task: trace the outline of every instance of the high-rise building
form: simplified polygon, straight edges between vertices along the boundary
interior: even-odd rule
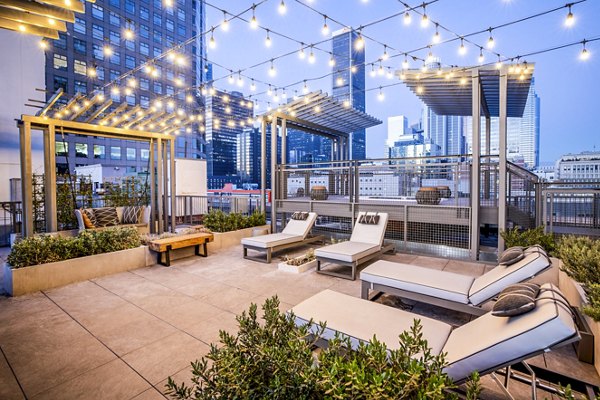
[[[245,127],[237,139],[237,157],[236,161],[237,171],[240,178],[240,183],[244,184],[247,183],[260,185],[261,177],[261,133],[260,128],[250,127]],[[271,154],[271,138],[270,133],[271,125],[267,124],[266,135],[267,133],[266,148],[267,152],[266,157],[266,178],[267,188],[270,188]],[[281,142],[279,139],[277,152],[278,162],[281,160]]]
[[[333,32],[332,49],[334,64],[332,68],[332,92],[333,98],[339,101],[350,101],[352,107],[362,112],[366,112],[365,87],[365,53],[364,46],[355,46],[360,35],[354,30],[346,28]],[[350,159],[366,159],[366,133],[365,129],[351,133],[350,142]]]
[[[114,100],[109,112],[124,102],[147,109],[153,99],[172,94],[175,102],[185,105],[185,93],[177,93],[178,86],[197,86],[202,80],[205,56],[205,49],[202,35],[180,51],[184,58],[180,58],[181,63],[171,63],[166,59],[155,64],[158,75],[154,77],[141,73],[135,74],[136,82],[135,88],[128,88],[132,93],[124,93],[123,89],[127,82],[118,81],[123,74],[140,66],[148,60],[160,55],[170,48],[205,30],[204,2],[200,0],[176,0],[171,7],[166,6],[163,0],[104,0],[93,3],[85,2],[85,14],[76,14],[74,23],[67,24],[67,32],[59,33],[59,39],[52,41],[46,53],[46,83],[47,99],[60,87],[67,93],[58,102],[65,102],[77,93],[88,94],[103,88],[106,97]],[[133,172],[141,172],[148,168],[148,146],[139,142],[57,134],[57,164],[59,170],[74,170],[75,166],[100,163]],[[202,156],[199,143],[200,137],[197,131],[188,130],[181,133],[176,144],[177,156],[197,159]],[[106,85],[115,80],[121,87],[120,93],[112,93]],[[96,73],[92,78],[88,72],[93,67]],[[132,30],[134,38],[126,36]]]
[[[387,124],[387,137],[385,147],[385,156],[388,157],[389,155],[389,151],[400,138],[401,137],[411,132],[408,126],[408,119],[404,116],[394,116],[392,117],[388,117]]]
[[[457,155],[466,153],[466,141],[464,131],[464,126],[463,117],[457,116],[437,115],[429,106],[424,106],[422,117],[422,127],[425,140],[438,145],[440,149],[440,155]]]
[[[239,179],[236,161],[238,136],[242,134],[245,127],[251,125],[253,114],[253,103],[244,98],[242,93],[234,91],[229,93],[216,90],[214,94],[206,97],[206,130],[205,134],[208,184],[208,189],[221,189],[225,183],[238,183]]]

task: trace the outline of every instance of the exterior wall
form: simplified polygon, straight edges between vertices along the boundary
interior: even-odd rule
[[[584,152],[579,154],[570,154],[564,155],[557,161],[555,170],[556,178],[560,180],[566,180],[588,182],[592,182],[596,183],[600,182],[600,152]]]
[[[35,114],[37,109],[25,106],[29,99],[44,100],[42,92],[36,91],[37,88],[44,89],[44,53],[39,47],[39,38],[5,30],[0,30],[0,54],[8,55],[0,63],[0,117],[0,135],[2,139],[0,146],[0,201],[10,201],[10,192],[9,179],[14,178],[20,178],[20,167],[19,132],[16,125],[15,119],[20,118],[22,114]],[[32,136],[32,145],[33,171],[39,173],[43,172],[43,161],[42,136],[41,132],[33,131]]]
[[[175,159],[176,183],[176,195],[189,195],[206,196],[207,192],[207,181],[206,160]]]

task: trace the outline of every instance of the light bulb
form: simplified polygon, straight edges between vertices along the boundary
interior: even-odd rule
[[[211,49],[215,49],[216,47],[216,42],[214,38],[213,31],[214,33],[214,27],[212,31],[211,29],[211,36],[209,42],[209,46]]]
[[[189,93],[186,97],[186,102],[188,103],[192,103],[193,101],[193,96],[190,94]]]
[[[357,68],[356,65],[352,65],[350,69],[350,70],[352,73],[356,73],[357,72]]]
[[[573,26],[575,22],[575,18],[571,10],[571,5],[568,6],[569,11],[567,16],[565,20],[565,26],[567,27],[571,27]]]
[[[416,88],[417,94],[422,94],[424,92],[424,88],[421,86],[419,86]]]
[[[462,77],[459,82],[461,86],[462,85],[466,85],[467,83],[467,79],[464,77]]]
[[[387,47],[388,46],[384,45],[384,51],[381,57],[382,60],[385,61],[389,58],[389,55],[387,51]]]
[[[240,73],[238,73],[237,86],[239,87],[243,87],[244,85],[244,81]]]
[[[483,56],[482,48],[480,48],[480,53],[478,58],[478,62],[481,64],[485,61],[484,54]]]
[[[270,77],[272,77],[276,76],[276,70],[274,66],[273,61],[271,61],[271,65],[269,70],[268,73]]]
[[[309,89],[307,85],[306,81],[304,81],[304,85],[302,90],[304,94],[307,94],[309,91]]]
[[[124,35],[125,39],[130,40],[134,39],[134,35],[135,37],[133,30],[129,28],[128,28],[124,30]]]
[[[498,60],[496,63],[496,69],[501,69],[503,64],[500,58],[500,57],[499,55]]]
[[[383,76],[385,72],[384,68],[383,67],[380,62],[377,73],[379,76]]]
[[[255,8],[253,5],[252,12],[253,14],[251,19],[250,22],[250,27],[253,29],[257,29],[258,27],[258,21],[255,15]]]
[[[304,59],[306,56],[304,49],[304,47],[301,47],[299,51],[298,55],[300,59]]]
[[[338,76],[336,80],[337,87],[338,86],[342,86],[344,82],[343,78],[340,76]]]
[[[434,58],[433,53],[430,51],[428,54],[426,61],[428,63],[429,63],[433,62]]]
[[[441,37],[436,27],[436,31],[432,38],[432,43],[436,44],[440,43],[441,39]]]
[[[345,108],[349,108],[350,106],[350,101],[346,99],[346,100],[343,101],[343,105]]]
[[[99,93],[97,96],[99,101],[101,101],[101,102],[105,100],[105,97],[103,93]]]
[[[278,10],[279,14],[284,15],[286,13],[287,9],[286,5],[284,1],[285,0],[281,0],[280,4],[279,5]]]
[[[209,93],[212,97],[213,96],[216,94],[216,89],[215,91],[214,87],[210,87],[209,89]]]
[[[283,100],[284,99],[287,99],[287,93],[285,89],[283,89],[282,92],[281,96]]]
[[[424,13],[422,17],[421,22],[420,24],[422,28],[427,28],[429,25],[429,19],[427,15],[427,14]]]
[[[403,20],[404,24],[408,26],[409,25],[411,24],[411,20],[412,20],[411,14],[407,11],[406,12],[404,15]]]
[[[129,96],[133,93],[131,88],[128,87],[127,89],[126,87],[124,91],[125,95]]]
[[[26,26],[22,24],[21,23],[18,27],[18,28],[21,32],[25,32],[26,30]]]
[[[208,91],[205,86],[202,86],[201,90],[201,94],[205,96],[208,94]]]
[[[423,63],[422,68],[421,66],[421,70],[423,73],[427,72],[428,68],[426,63]]]
[[[308,58],[309,63],[314,64],[316,60],[315,56],[313,52],[312,48],[311,46],[311,51]]]
[[[87,69],[87,73],[89,77],[93,78],[97,76],[97,72],[96,67],[93,66]]]
[[[267,28],[266,32],[265,45],[267,48],[271,47],[272,43],[269,33],[270,32]]]
[[[387,79],[392,79],[393,77],[393,73],[391,69],[391,68],[388,67],[388,70],[386,74]]]
[[[488,49],[493,49],[495,46],[495,41],[492,35],[490,30],[490,35],[489,37],[486,45]]]
[[[164,0],[164,3],[166,7],[172,7],[173,5],[173,0]]]
[[[229,21],[227,18],[227,14],[224,10],[223,22],[221,24],[221,29],[225,32],[227,32],[229,29]]]
[[[117,86],[113,86],[111,89],[111,94],[116,95],[118,95],[120,92],[119,88]]]
[[[407,58],[406,56],[402,64],[402,68],[405,70],[409,68],[409,63]]]
[[[580,60],[585,61],[586,61],[590,58],[591,54],[586,48],[585,46],[585,42],[584,41],[584,46],[579,56]]]
[[[57,23],[56,22],[55,19],[51,18],[48,18],[48,23],[53,26]]]
[[[461,44],[459,48],[458,53],[461,55],[465,55],[467,51],[467,49],[464,45],[464,41],[461,37]]]
[[[364,48],[364,40],[361,33],[360,32],[355,42],[355,48],[356,50],[360,50]]]
[[[251,91],[255,91],[256,89],[256,85],[253,79],[252,78],[252,82],[250,88]]]
[[[270,84],[267,91],[267,95],[271,97],[273,94],[272,88]]]
[[[378,99],[379,101],[383,101],[385,98],[385,96],[383,92],[381,87],[379,88],[380,90],[379,89]]]
[[[44,50],[48,48],[48,43],[44,40],[40,40],[39,45],[40,48]]]
[[[331,56],[328,63],[330,67],[333,67],[335,64],[335,60],[332,54]]]
[[[133,78],[130,78],[127,82],[127,84],[128,86],[133,88],[136,87],[137,83],[136,79],[132,77]]]
[[[113,51],[111,47],[107,45],[106,44],[103,48],[103,51],[106,56],[110,57],[113,53]]]
[[[371,64],[371,69],[370,73],[369,73],[371,77],[376,77],[376,72],[374,68],[374,64]]]
[[[325,36],[329,35],[330,31],[330,30],[327,24],[327,18],[328,17],[324,16],[324,24],[321,31],[324,36]]]
[[[236,82],[235,81],[232,74],[230,74],[228,78],[228,82],[231,86],[232,85]]]
[[[321,107],[318,105],[317,104],[314,108],[314,110],[317,114],[318,113],[321,111]]]

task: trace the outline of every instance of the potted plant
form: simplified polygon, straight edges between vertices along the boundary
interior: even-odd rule
[[[306,253],[299,256],[295,257],[284,256],[282,262],[278,266],[279,270],[296,273],[300,273],[305,272],[316,267],[317,263],[316,257],[314,253],[314,249],[310,248]]]

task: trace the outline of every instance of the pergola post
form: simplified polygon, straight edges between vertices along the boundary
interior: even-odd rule
[[[283,118],[281,121],[281,166],[287,164],[287,119]],[[282,168],[280,176],[280,198],[285,199],[287,198],[287,177],[284,172]]]
[[[55,232],[58,230],[57,221],[57,209],[56,186],[56,173],[55,150],[55,126],[51,124],[44,131],[44,156],[45,194],[45,209],[46,231],[49,232]]]
[[[276,199],[279,194],[276,189],[277,189],[277,175],[276,171],[277,165],[277,123],[278,117],[274,115],[271,125],[271,232],[276,232],[276,216]]]
[[[472,161],[471,176],[471,229],[470,252],[470,256],[472,260],[477,260],[479,252],[480,230],[479,212],[480,198],[480,175],[481,165],[480,161],[481,149],[481,93],[479,69],[472,70]]]
[[[157,209],[156,186],[155,187],[156,176],[155,174],[154,139],[150,139],[149,146],[149,169],[150,191],[150,233],[156,233],[156,219],[155,217]]]
[[[162,208],[163,206],[163,230],[165,231],[169,230],[169,200],[168,202],[169,194],[169,184],[168,175],[169,171],[168,148],[168,141],[164,139],[163,144],[163,151],[162,155],[163,159],[163,192],[164,194]]]
[[[175,149],[175,139],[171,137],[170,144],[170,177],[171,211],[171,232],[175,232],[176,224],[176,206],[177,208],[176,199],[176,180]]]
[[[503,66],[500,71],[499,94],[499,183],[498,206],[498,253],[504,250],[505,243],[500,233],[506,229],[507,205],[507,152],[507,96],[508,76],[506,66]]]
[[[163,218],[164,205],[163,188],[163,177],[164,179],[163,169],[162,152],[163,154],[162,145],[162,139],[158,138],[156,142],[156,146],[157,150],[156,152],[157,174],[157,211],[158,233],[164,233]]]
[[[20,137],[20,156],[22,203],[22,232],[23,238],[34,235],[33,214],[32,172],[31,145],[31,123],[26,121],[19,125]]]
[[[490,199],[491,193],[491,179],[491,170],[490,172],[491,164],[491,157],[490,159],[491,151],[491,119],[490,115],[485,115],[485,134],[486,146],[485,151],[486,159],[486,165],[484,173],[484,195],[485,199]]]
[[[266,120],[267,119],[263,118],[261,124],[261,162],[260,166],[261,170],[261,184],[260,188],[261,196],[261,202],[260,204],[262,213],[266,213],[266,157],[267,153],[266,136]]]

